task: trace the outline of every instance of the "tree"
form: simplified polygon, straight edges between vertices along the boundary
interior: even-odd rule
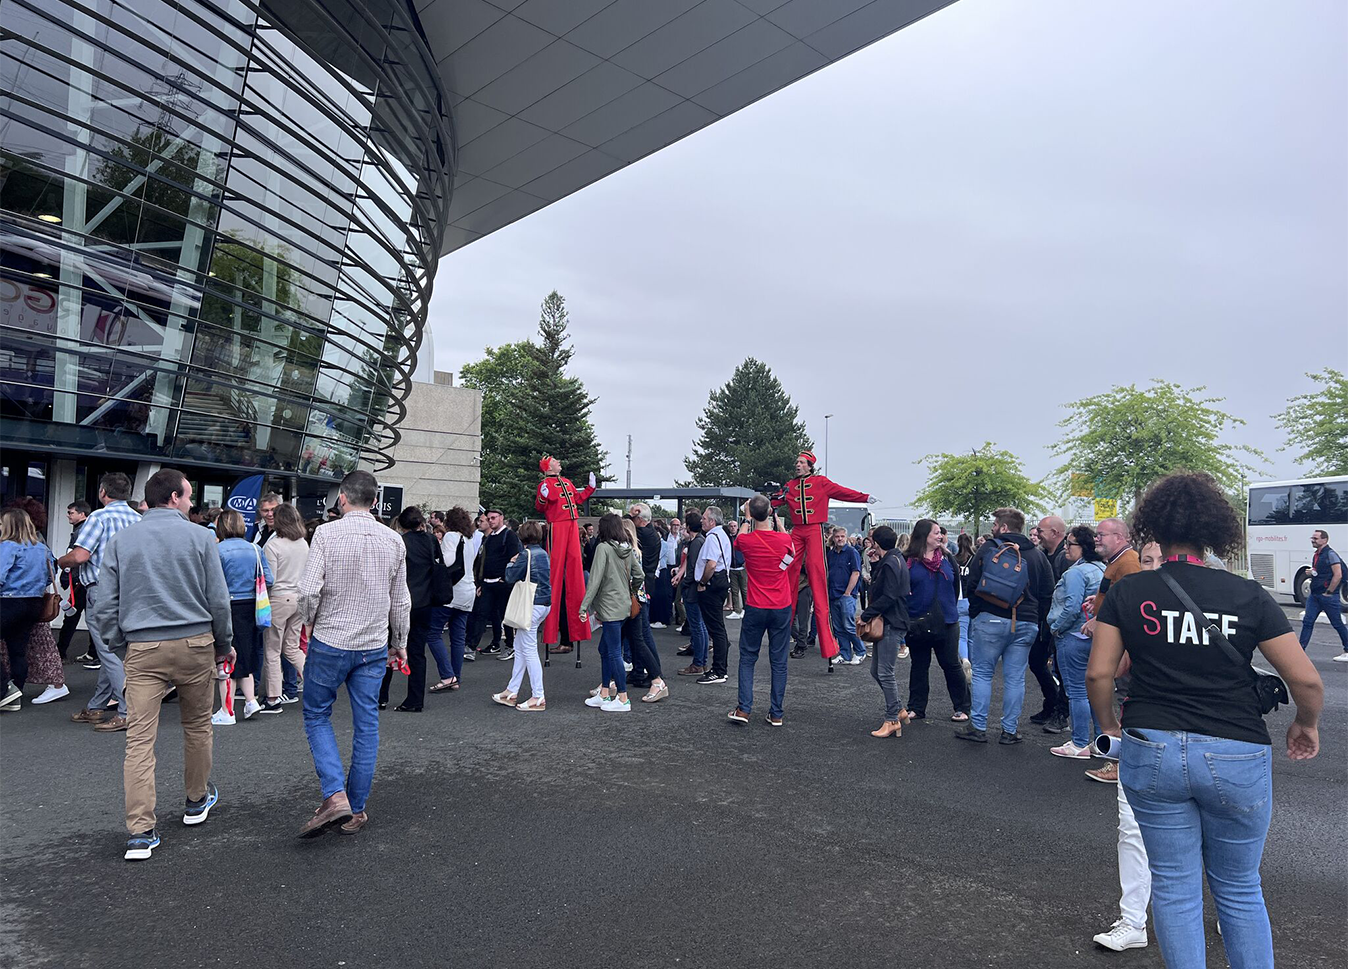
[[[711,391],[706,409],[696,423],[701,434],[685,464],[695,485],[706,487],[735,486],[757,488],[767,481],[778,480],[791,474],[794,460],[800,451],[813,446],[804,424],[798,418],[798,410],[768,366],[750,356],[738,367],[724,387]]]
[[[1287,434],[1287,444],[1278,450],[1297,448],[1302,451],[1296,458],[1297,463],[1310,466],[1310,476],[1348,475],[1348,378],[1338,370],[1327,368],[1323,373],[1306,373],[1308,377],[1321,385],[1319,390],[1290,397],[1286,410],[1274,416],[1278,424]]]
[[[553,290],[542,303],[537,341],[523,341],[488,350],[486,359],[461,368],[463,385],[483,390],[481,495],[483,503],[499,508],[509,516],[522,518],[534,515],[533,497],[539,477],[538,460],[547,453],[561,461],[565,473],[582,485],[592,471],[601,482],[613,479],[603,473],[607,455],[600,447],[589,415],[595,399],[586,393],[583,382],[565,372],[574,353],[567,330],[569,320],[564,298]]]
[[[1040,499],[1047,497],[1041,484],[1030,479],[1024,474],[1020,460],[1012,453],[988,442],[966,454],[940,453],[926,456],[916,463],[928,467],[927,482],[915,497],[915,503],[935,516],[952,515],[973,523],[975,534],[979,531],[983,520],[990,518],[991,512],[1000,507],[1015,507],[1027,513],[1041,511]]]
[[[1150,388],[1138,389],[1136,385],[1116,386],[1107,392],[1067,404],[1070,414],[1057,424],[1067,432],[1049,451],[1067,460],[1055,472],[1065,491],[1072,472],[1079,472],[1094,480],[1099,497],[1118,497],[1124,505],[1132,506],[1147,487],[1162,476],[1180,470],[1210,473],[1229,494],[1238,492],[1244,479],[1257,470],[1240,458],[1241,454],[1264,460],[1264,454],[1252,447],[1221,442],[1223,430],[1246,423],[1217,407],[1225,398],[1198,396],[1206,389],[1201,386],[1188,390],[1175,383],[1154,379]]]

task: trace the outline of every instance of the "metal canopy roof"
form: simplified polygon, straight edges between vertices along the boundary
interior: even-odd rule
[[[450,95],[459,146],[459,167],[443,252],[448,253],[515,221],[953,2],[942,0],[415,0],[428,41]]]

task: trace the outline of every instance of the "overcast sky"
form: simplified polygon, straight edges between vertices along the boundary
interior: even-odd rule
[[[437,369],[457,371],[491,346],[531,336],[542,298],[555,287],[568,299],[576,372],[598,398],[593,417],[613,473],[623,478],[626,434],[633,434],[633,484],[666,486],[682,476],[698,413],[748,353],[768,362],[798,406],[823,458],[825,413],[830,420],[830,477],[879,496],[885,515],[906,511],[925,478],[918,457],[995,442],[1021,455],[1031,476],[1047,475],[1062,404],[1116,384],[1163,378],[1207,386],[1249,423],[1229,438],[1265,449],[1276,477],[1299,475],[1270,416],[1309,385],[1303,371],[1348,365],[1348,7],[1339,0],[1297,0],[1272,8],[1265,2],[1082,3],[1074,0],[961,0],[952,6],[442,260],[431,310]]]

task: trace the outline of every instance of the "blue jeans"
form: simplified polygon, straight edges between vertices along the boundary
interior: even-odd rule
[[[693,665],[707,667],[708,661],[709,637],[696,596],[683,598],[687,621],[689,626]]]
[[[962,661],[969,659],[968,638],[970,621],[969,616],[969,602],[967,598],[962,598],[957,601],[959,631],[959,655]]]
[[[1098,735],[1086,689],[1086,669],[1092,646],[1092,640],[1069,632],[1056,639],[1056,663],[1067,696],[1071,720],[1072,743],[1079,748],[1085,747]]]
[[[302,703],[305,729],[325,799],[345,789],[353,813],[363,811],[373,782],[379,739],[378,694],[387,664],[388,647],[365,650],[344,650],[331,647],[311,636],[305,670],[306,687]],[[344,779],[341,756],[331,724],[331,715],[338,689],[344,684],[347,690],[352,712],[353,739],[350,771]]]
[[[436,664],[438,675],[443,680],[457,675],[454,671],[450,656],[443,639],[443,633],[446,627],[456,621],[454,616],[455,610],[445,605],[432,606],[429,628],[427,632],[427,643]],[[466,626],[467,613],[461,613],[464,619],[464,629],[460,631],[460,657],[462,657],[462,641]],[[454,634],[451,627],[451,640]]]
[[[748,606],[745,610],[740,632],[739,645],[738,708],[746,714],[752,713],[754,669],[760,653],[764,632],[768,636],[771,683],[769,714],[774,717],[781,717],[787,680],[792,612],[791,606],[774,609],[766,609]]]
[[[1030,650],[1038,634],[1038,623],[1018,621],[1013,632],[1011,620],[984,612],[973,617],[970,624],[969,648],[972,667],[972,698],[971,721],[975,728],[985,731],[990,711],[993,678],[999,658],[1003,666],[1003,694],[1001,726],[1004,733],[1016,734],[1024,699],[1024,685]]]
[[[1232,969],[1270,969],[1274,965],[1270,925],[1262,892],[1259,868],[1271,816],[1271,746],[1190,733],[1129,728],[1123,732],[1120,777],[1147,850],[1152,878],[1152,905],[1155,930],[1167,969],[1202,969],[1207,966],[1203,919],[1203,872],[1216,904],[1226,955]]]
[[[1348,651],[1348,631],[1342,618],[1342,605],[1338,589],[1333,593],[1311,594],[1306,601],[1303,623],[1299,639],[1304,650],[1308,646],[1316,620],[1322,611],[1327,616],[1331,625],[1339,635],[1344,651]]]
[[[125,695],[125,672],[123,659],[105,645],[94,624],[87,623],[93,651],[102,665],[98,674],[96,692],[88,704],[88,709],[101,711],[105,709],[108,701],[115,699],[118,704],[117,716],[125,718],[127,714]],[[98,587],[96,583],[86,587],[86,616],[94,613],[94,605],[98,597]]]
[[[866,647],[855,631],[855,621],[857,610],[857,599],[852,596],[842,595],[830,602],[829,610],[833,631],[840,650],[839,656],[841,660],[850,660],[854,655],[859,658],[866,658]]]
[[[299,676],[297,670],[283,655],[281,659],[282,677],[282,693],[289,697],[297,697],[299,693]]]
[[[616,684],[617,693],[626,692],[626,676],[622,656],[622,634],[623,620],[602,622],[602,632],[599,646],[601,655],[601,685],[606,688],[612,683]]]

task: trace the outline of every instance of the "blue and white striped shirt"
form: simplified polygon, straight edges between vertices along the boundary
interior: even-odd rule
[[[139,523],[142,519],[140,513],[130,507],[125,500],[118,500],[109,503],[103,507],[92,512],[83,524],[75,543],[76,547],[85,548],[90,554],[89,560],[81,566],[80,583],[87,586],[96,584],[104,553],[113,536],[128,526]]]

